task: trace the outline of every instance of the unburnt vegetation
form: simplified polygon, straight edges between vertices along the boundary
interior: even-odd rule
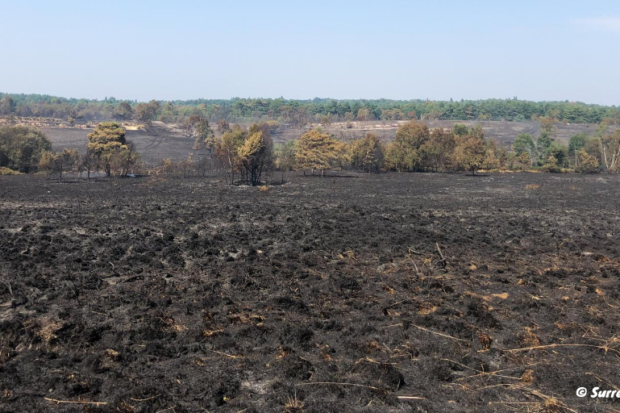
[[[138,179],[81,181],[61,184],[35,175],[0,177],[0,411],[178,412],[215,411],[248,412],[495,412],[500,411],[549,412],[614,411],[614,402],[575,397],[577,387],[613,388],[619,357],[620,255],[617,250],[619,226],[617,215],[620,181],[617,175],[539,174],[492,174],[475,178],[467,175],[416,173],[369,174],[365,166],[362,173],[335,173],[323,179],[295,172],[286,176],[288,183],[261,190],[247,186],[232,186],[224,176],[184,179],[159,175]]]
[[[617,107],[573,102],[536,102],[513,99],[489,99],[483,100],[437,101],[417,99],[413,100],[366,99],[354,100],[321,99],[305,100],[251,98],[215,99],[201,99],[185,101],[155,101],[143,102],[118,100],[112,97],[101,100],[73,99],[37,94],[0,94],[0,115],[8,116],[63,119],[70,123],[96,122],[113,120],[122,121],[133,119],[148,123],[154,121],[187,124],[193,116],[205,117],[213,122],[223,119],[234,124],[244,121],[273,120],[301,127],[314,122],[327,125],[333,122],[418,120],[505,121],[522,122],[542,118],[549,118],[568,123],[597,123],[610,118],[620,121],[620,112]]]

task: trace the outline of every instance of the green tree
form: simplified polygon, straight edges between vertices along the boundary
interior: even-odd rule
[[[350,153],[351,163],[354,168],[358,168],[371,173],[372,171],[379,172],[384,163],[384,153],[383,146],[376,135],[372,133],[368,133],[364,138],[353,141],[350,146]]]
[[[424,123],[416,121],[411,121],[397,128],[396,135],[394,141],[389,147],[387,153],[386,162],[390,168],[396,169],[400,171],[403,170],[410,171],[423,169],[423,156],[421,148],[430,138],[430,133],[429,129]]]
[[[539,159],[546,160],[549,156],[549,149],[552,143],[553,142],[549,133],[545,131],[543,131],[538,138],[536,144],[536,149]]]
[[[469,134],[474,137],[480,139],[484,139],[485,136],[484,133],[483,129],[481,125],[478,124],[473,127],[470,130]]]
[[[552,141],[549,147],[546,152],[547,157],[553,157],[556,161],[556,165],[560,168],[564,168],[568,166],[568,151],[567,147],[556,141]]]
[[[464,124],[460,124],[458,123],[453,126],[453,131],[454,135],[459,136],[464,136],[469,134],[469,130],[467,126]]]
[[[580,150],[584,147],[588,138],[584,132],[583,134],[578,134],[574,135],[569,139],[568,150],[568,155],[575,165],[578,165],[578,159],[579,159],[577,155]]]
[[[484,139],[480,139],[479,137],[468,135],[463,136],[459,136],[456,138],[455,159],[458,166],[465,170],[470,171],[474,176],[478,169],[483,167],[486,156],[486,148]]]
[[[281,173],[281,183],[284,184],[284,179],[285,173],[293,170],[296,164],[296,146],[297,140],[291,140],[283,144],[277,145],[275,148],[275,166]]]
[[[513,145],[513,149],[517,156],[520,156],[523,152],[527,152],[531,158],[535,151],[535,146],[533,138],[530,134],[526,133],[522,133],[517,136]]]
[[[4,167],[26,173],[36,171],[42,154],[47,151],[51,151],[52,147],[51,143],[44,133],[34,128],[22,126],[4,126],[0,128],[0,167]]]

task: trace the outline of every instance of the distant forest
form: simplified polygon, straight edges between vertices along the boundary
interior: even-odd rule
[[[183,123],[193,116],[200,116],[212,121],[225,120],[230,122],[253,121],[264,119],[272,119],[296,126],[303,126],[309,123],[318,122],[384,120],[467,120],[490,121],[527,121],[545,117],[568,123],[599,123],[604,120],[620,123],[620,107],[589,104],[578,102],[536,102],[513,99],[464,100],[456,101],[409,100],[405,101],[384,99],[372,100],[349,100],[321,99],[303,100],[244,98],[220,99],[204,99],[181,101],[154,101],[142,103],[135,101],[118,100],[112,97],[101,100],[72,99],[36,94],[12,94],[0,93],[0,115],[7,116],[56,118],[74,122],[92,122],[112,120],[162,121],[168,123]]]

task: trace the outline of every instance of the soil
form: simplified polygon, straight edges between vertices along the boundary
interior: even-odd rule
[[[222,179],[165,180],[154,178],[59,183],[31,176],[0,177],[0,411],[5,412],[436,412],[610,412],[617,402],[575,396],[577,387],[617,389],[620,342],[619,177],[535,174],[497,174],[488,176],[395,174],[316,177],[291,176],[289,183],[263,189],[225,185]]]

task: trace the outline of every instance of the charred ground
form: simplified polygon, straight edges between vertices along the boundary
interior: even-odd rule
[[[612,411],[613,404],[575,396],[577,387],[616,389],[620,344],[619,177],[613,176],[506,174],[477,177],[431,174],[389,174],[331,178],[293,177],[290,183],[261,192],[257,188],[228,186],[217,180],[160,180],[156,178],[59,184],[35,177],[1,177],[0,181],[0,411],[181,412],[216,411],[275,412],[371,412]]]
[[[127,139],[134,143],[146,166],[158,166],[164,158],[169,158],[175,161],[184,160],[191,152],[197,160],[202,153],[194,148],[194,139],[187,136],[179,128],[156,121],[148,132],[141,130],[127,130]],[[462,121],[423,121],[431,128],[441,128],[452,129],[457,122],[471,127],[481,125],[487,137],[497,139],[500,145],[509,147],[520,133],[529,133],[537,137],[540,132],[540,122],[484,122]],[[351,121],[349,129],[345,121],[321,126],[324,131],[345,142],[363,138],[369,133],[375,134],[384,142],[393,141],[397,128],[407,121]],[[42,130],[51,141],[54,150],[75,149],[85,151],[88,140],[87,135],[94,129],[90,128],[61,128],[45,125],[33,124]],[[592,136],[598,125],[590,124],[574,124],[556,123],[555,140],[567,145],[571,136],[581,133]],[[316,124],[300,128],[282,124],[272,136],[275,143],[282,143],[297,139],[304,133],[314,128]],[[217,137],[222,135],[213,124]],[[243,127],[248,127],[251,123],[244,123]]]

